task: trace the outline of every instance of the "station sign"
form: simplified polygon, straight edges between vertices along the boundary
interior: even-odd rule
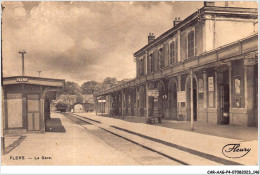
[[[103,103],[107,101],[105,100],[98,100],[99,103],[102,103],[103,101]]]
[[[159,90],[148,90],[148,96],[158,97],[159,95]]]
[[[8,93],[7,95],[7,99],[22,99],[22,93]]]
[[[186,102],[186,91],[178,91],[177,94],[177,101],[180,102]]]
[[[199,79],[198,81],[198,85],[199,93],[203,93],[204,91],[204,84],[202,79]]]
[[[213,77],[208,77],[208,90],[209,92],[213,92],[214,90],[214,81]]]
[[[28,82],[28,78],[18,78],[17,77],[16,82]]]

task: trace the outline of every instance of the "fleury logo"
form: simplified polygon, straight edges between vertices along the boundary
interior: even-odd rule
[[[224,155],[229,158],[240,158],[248,154],[251,150],[251,148],[242,148],[241,149],[240,144],[228,144],[224,146],[222,150],[223,155]]]

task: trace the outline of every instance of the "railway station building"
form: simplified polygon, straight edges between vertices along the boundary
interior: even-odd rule
[[[56,92],[64,86],[65,80],[61,79],[54,79],[37,77],[23,76],[17,76],[13,77],[8,77],[2,78],[2,123],[4,135],[9,134],[19,134],[31,132],[36,133],[45,133],[45,128],[46,120],[50,119],[50,102],[56,98]]]
[[[150,32],[147,44],[134,53],[134,59],[136,62],[136,78],[117,86],[115,86],[95,94],[97,104],[99,98],[105,99],[106,112],[111,115],[128,115],[149,117],[153,112],[155,107],[159,108],[160,114],[164,119],[180,120],[189,121],[193,117],[194,121],[198,121],[216,124],[225,124],[243,126],[253,126],[257,127],[258,119],[258,19],[257,8],[223,7],[215,6],[214,2],[208,2],[204,1],[204,6],[183,20],[177,17],[173,22],[173,27],[158,37],[157,38]],[[158,96],[150,95],[154,92],[158,92]],[[194,114],[191,117],[191,108]]]

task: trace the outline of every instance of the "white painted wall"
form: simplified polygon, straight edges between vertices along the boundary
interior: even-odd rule
[[[242,22],[234,21],[216,21],[215,28],[216,26],[216,48],[244,38],[253,34],[254,34],[254,21],[250,22],[240,21]]]
[[[84,109],[82,104],[77,104],[75,105],[74,106],[74,113],[80,113],[84,112]]]
[[[215,6],[220,6],[224,7],[226,2],[228,2],[228,7],[235,7],[250,8],[257,8],[258,4],[257,5],[257,1],[215,1]]]
[[[214,42],[214,21],[212,20],[205,20],[205,24],[203,32],[204,32],[203,35],[204,40],[203,45],[203,51],[206,52],[211,50],[214,49],[214,44],[213,46]]]
[[[258,28],[257,30],[258,25],[257,20],[250,19],[228,18],[216,18],[216,20],[213,19],[209,16],[207,16],[205,22],[203,33],[203,51],[206,52],[217,48],[236,41],[242,39],[251,35],[258,32]]]

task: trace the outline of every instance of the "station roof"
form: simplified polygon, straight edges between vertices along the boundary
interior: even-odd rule
[[[48,86],[59,87],[63,87],[65,83],[65,79],[59,79],[45,78],[41,77],[23,76],[14,76],[10,77],[3,77],[2,80],[2,85],[4,86],[8,85],[21,84],[28,84],[35,85]]]

